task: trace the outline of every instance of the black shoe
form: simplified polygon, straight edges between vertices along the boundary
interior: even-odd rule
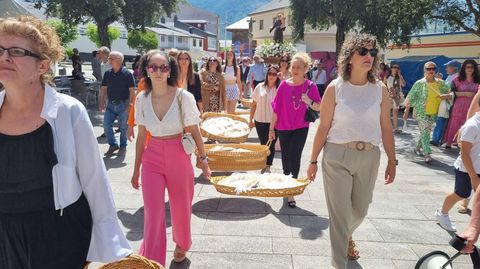
[[[432,140],[431,142],[430,140],[430,145],[437,146],[439,146],[439,143]]]
[[[104,155],[104,156],[108,157],[114,155],[115,151],[119,150],[119,148],[116,144],[115,146],[110,146],[108,150]]]

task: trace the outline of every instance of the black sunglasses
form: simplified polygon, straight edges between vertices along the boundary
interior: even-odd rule
[[[156,73],[159,69],[161,73],[166,73],[170,72],[171,69],[169,65],[165,65],[163,64],[159,66],[153,65],[148,65],[146,68],[147,72],[152,73]]]
[[[370,49],[370,50],[364,47],[363,47],[359,49],[358,52],[360,56],[366,56],[369,52],[372,57],[376,57],[378,53],[378,49],[374,48]]]
[[[209,62],[217,62],[217,60],[215,59],[209,59]]]
[[[436,69],[436,67],[429,67],[424,69],[427,71],[435,71]]]
[[[33,57],[38,59],[42,59],[40,55],[32,52],[28,50],[22,48],[16,47],[12,47],[8,48],[0,47],[0,56],[2,56],[3,55],[5,51],[7,51],[9,56],[14,57],[23,57],[28,56]]]

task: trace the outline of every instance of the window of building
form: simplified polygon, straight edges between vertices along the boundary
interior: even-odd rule
[[[168,42],[169,42],[173,43],[174,41],[174,36],[168,36]]]
[[[165,42],[165,35],[161,35],[161,42]]]
[[[193,39],[193,46],[195,47],[197,43],[197,40],[195,39]]]
[[[199,41],[199,47],[203,47],[203,41],[201,38]]]
[[[259,23],[259,30],[263,30],[264,28],[264,20],[260,20]]]
[[[183,41],[181,37],[177,37],[177,41],[178,43],[182,43]]]

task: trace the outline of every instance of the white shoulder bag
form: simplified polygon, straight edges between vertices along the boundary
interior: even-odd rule
[[[184,115],[182,107],[182,100],[180,99],[183,95],[182,90],[180,90],[180,92],[177,97],[178,104],[180,112],[180,117],[182,125],[183,130],[182,139],[182,144],[186,154],[190,155],[196,151],[196,144],[191,134],[185,132]]]

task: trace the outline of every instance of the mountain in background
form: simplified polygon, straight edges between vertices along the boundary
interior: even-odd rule
[[[272,1],[270,0],[187,0],[191,5],[217,14],[221,23],[225,22],[226,17],[227,26],[245,17],[250,13],[262,6]],[[223,26],[221,26],[221,30],[223,30]]]

